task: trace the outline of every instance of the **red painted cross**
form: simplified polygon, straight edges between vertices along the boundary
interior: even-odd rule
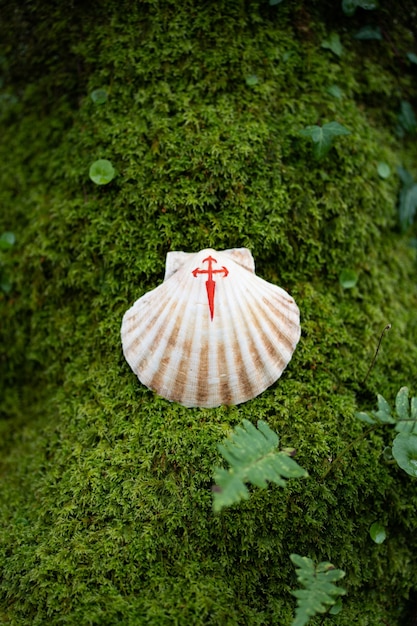
[[[196,278],[198,274],[208,274],[208,279],[206,282],[206,287],[211,320],[213,320],[214,314],[214,304],[215,282],[213,279],[213,274],[223,273],[223,277],[227,277],[229,272],[225,266],[220,269],[213,269],[212,264],[218,262],[212,257],[210,256],[203,260],[203,263],[208,263],[208,269],[199,269],[197,268],[192,271],[192,273]]]

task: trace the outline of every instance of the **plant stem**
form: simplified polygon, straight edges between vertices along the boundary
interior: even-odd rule
[[[364,438],[378,426],[378,423],[370,427],[364,432],[352,441],[349,445],[345,447],[329,466],[328,468],[322,476],[322,480],[326,477],[333,468],[349,450],[358,442]]]
[[[366,375],[363,381],[362,382],[363,386],[365,384],[372,369],[374,365],[379,351],[383,336],[384,336],[385,332],[389,331],[390,330],[392,325],[389,322],[384,328],[379,339],[378,345],[375,353]]]

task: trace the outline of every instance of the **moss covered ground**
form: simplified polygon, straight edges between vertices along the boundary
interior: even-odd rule
[[[363,428],[354,411],[373,409],[377,392],[391,402],[404,384],[417,396],[417,318],[416,253],[410,245],[414,227],[402,233],[398,224],[399,164],[417,178],[416,134],[397,132],[401,100],[416,105],[417,67],[406,55],[417,50],[414,4],[381,2],[379,9],[345,16],[340,2],[284,1],[275,7],[262,0],[205,2],[177,1],[63,3],[35,1],[2,2],[0,122],[0,232],[13,231],[17,243],[1,254],[2,272],[10,278],[11,289],[0,294],[1,370],[0,623],[14,625],[290,625],[294,610],[296,581],[290,552],[325,560],[346,571],[343,611],[311,624],[408,626],[417,584],[417,482],[383,458],[382,451],[392,440],[392,431],[383,428],[361,439]],[[161,283],[167,251],[241,247],[252,250],[259,275],[292,293],[301,310],[302,338],[291,362],[281,379],[256,399],[236,407],[189,409],[167,402],[141,385],[123,358],[120,342],[121,316],[137,297]],[[250,500],[215,515],[212,510],[212,467],[221,462],[217,446],[242,419],[264,419],[280,435],[281,445],[297,448],[297,462],[309,471],[308,479],[290,481],[287,488],[252,489]],[[298,133],[308,125],[336,121],[350,129],[320,162],[312,157],[312,143]],[[89,178],[89,166],[98,158],[110,159],[118,173],[110,184],[97,187]],[[356,40],[353,34],[369,22],[380,28],[381,40]],[[367,532],[374,520],[385,524],[388,540],[377,546]],[[363,383],[381,332],[387,322],[392,323],[369,378]],[[357,286],[343,290],[338,279],[343,268],[358,272]],[[337,32],[343,47],[340,55],[320,44]],[[100,87],[109,93],[105,104],[94,103],[89,94]],[[376,171],[379,161],[389,164],[392,175],[383,180]]]

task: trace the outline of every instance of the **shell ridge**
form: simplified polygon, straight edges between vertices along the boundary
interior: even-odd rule
[[[278,307],[274,305],[273,301],[264,298],[262,302],[264,306],[265,320],[270,324],[268,325],[276,327],[280,338],[288,351],[288,363],[295,348],[300,338],[299,325],[299,313],[298,308],[288,307],[286,315],[281,314]],[[296,320],[295,322],[292,315],[296,316]],[[298,330],[295,335],[294,330]]]
[[[161,392],[161,395],[170,395],[173,381],[169,385],[170,377],[167,375],[172,367],[171,362],[176,360],[178,352],[177,351],[178,338],[181,328],[178,318],[179,314],[184,310],[185,306],[184,302],[172,300],[172,314],[169,318],[167,326],[161,324],[160,329],[160,341],[157,352],[153,352],[152,360],[155,365],[158,361],[158,367],[154,367],[152,371],[149,371],[147,375],[149,376],[147,384],[152,389]]]
[[[206,383],[209,369],[208,350],[209,339],[207,335],[207,322],[205,323],[204,316],[201,314],[196,316],[197,324],[196,323],[192,347],[192,365],[193,369],[190,368],[189,372],[190,378],[193,373],[195,377],[191,384],[192,390],[192,397],[190,397],[190,402],[192,406],[199,406],[200,402],[206,404],[208,397],[208,388]],[[201,338],[201,345],[198,344],[199,338],[199,331]]]
[[[170,393],[171,398],[175,401],[180,402],[188,406],[194,406],[197,401],[198,375],[196,380],[195,350],[194,349],[200,326],[201,317],[197,315],[185,315],[183,321],[185,322],[183,331],[178,338],[177,349],[179,357],[178,368],[173,377],[173,382]]]
[[[134,370],[139,375],[138,371],[143,371],[149,362],[150,358],[155,359],[153,346],[163,339],[164,333],[169,325],[169,318],[174,315],[175,310],[181,301],[181,298],[175,297],[182,292],[181,286],[174,281],[170,283],[169,279],[144,296],[150,296],[147,300],[139,299],[130,310],[134,309],[137,303],[141,303],[137,308],[137,314],[143,316],[143,322],[136,327],[135,340],[125,347],[129,355],[142,341],[142,350],[143,358],[135,359],[131,358],[129,362]],[[145,318],[146,309],[150,309],[155,301],[157,308],[152,308],[152,316],[149,320]],[[159,351],[167,345],[168,339],[165,345],[163,344],[159,346]],[[142,376],[146,375],[141,373]]]
[[[241,296],[242,316],[246,327],[247,333],[252,339],[251,350],[254,372],[252,375],[256,377],[258,390],[257,396],[260,393],[276,380],[275,371],[270,375],[269,372],[271,366],[270,359],[266,358],[268,353],[265,349],[265,330],[259,322],[258,314],[253,307],[253,298],[254,294],[252,290],[248,290]]]
[[[198,392],[195,384],[190,383],[190,372],[189,362],[196,361],[192,351],[193,335],[199,326],[194,323],[202,316],[195,313],[195,309],[203,300],[202,296],[198,297],[195,307],[189,307],[187,312],[188,299],[183,296],[185,287],[194,283],[190,268],[196,263],[190,258],[176,273],[178,274],[174,281],[170,278],[160,286],[165,286],[165,296],[170,307],[164,316],[160,318],[157,332],[148,343],[148,348],[155,342],[160,344],[157,351],[152,351],[152,360],[159,364],[159,369],[140,373],[141,380],[148,386],[172,401],[181,402],[189,407],[196,404],[195,396],[201,397],[203,402],[207,395],[206,390],[206,377],[203,388],[200,374],[198,378]],[[179,318],[181,323],[177,329],[174,321]],[[200,285],[196,291],[202,292],[204,288]],[[194,374],[196,369],[194,364],[192,370]]]
[[[218,347],[220,369],[218,373],[219,375],[218,404],[233,405],[237,396],[236,387],[237,383],[234,371],[234,353],[232,348],[234,337],[234,330],[233,326],[229,329],[228,320],[230,320],[230,311],[227,302],[224,298],[224,284],[220,294],[219,321],[219,326],[221,334],[218,341],[219,349]],[[233,281],[229,287],[229,293],[233,293]]]
[[[259,293],[265,294],[265,292],[273,294],[275,298],[279,299],[280,303],[285,307],[296,307],[297,311],[298,311],[294,300],[290,294],[281,287],[277,285],[270,283],[262,278],[255,275],[256,281],[254,281],[254,287],[257,291]]]
[[[133,365],[134,361],[130,355],[134,353],[148,333],[152,330],[158,318],[158,314],[163,311],[165,307],[162,303],[157,310],[153,310],[151,319],[147,319],[146,314],[152,304],[147,301],[141,303],[141,306],[136,306],[140,300],[138,300],[126,313],[123,319],[122,328],[122,343],[125,356],[132,368],[134,369]],[[149,335],[147,340],[151,341]]]
[[[221,252],[222,255],[234,260],[232,261],[247,270],[253,274],[255,273],[255,265],[253,257],[251,253],[248,249],[244,248],[233,248]]]
[[[249,344],[250,333],[244,332],[237,332],[237,330],[248,330],[245,312],[245,305],[242,301],[238,280],[228,288],[234,297],[227,300],[228,305],[227,310],[228,318],[233,320],[233,316],[237,316],[240,322],[239,328],[233,323],[230,330],[233,335],[231,345],[229,365],[230,370],[234,369],[232,382],[235,384],[235,397],[242,395],[246,398],[254,397],[254,395],[258,395],[251,376],[255,370]],[[247,367],[248,363],[244,355],[249,355],[250,361],[249,368]],[[235,304],[235,310],[232,309],[232,304]],[[243,324],[244,329],[240,328]]]
[[[279,349],[278,342],[276,337],[271,338],[271,334],[276,336],[279,332],[279,329],[272,319],[262,320],[253,309],[251,304],[249,305],[254,325],[257,330],[256,336],[259,337],[262,343],[262,361],[264,365],[264,371],[271,374],[266,376],[270,382],[266,386],[277,380],[285,368],[289,360],[286,353]]]
[[[245,365],[250,367],[250,379],[255,380],[258,395],[278,378],[282,373],[289,361],[292,353],[292,348],[288,354],[288,347],[282,352],[278,347],[278,339],[284,337],[283,342],[288,343],[280,328],[282,321],[273,310],[274,317],[271,316],[271,310],[263,305],[262,311],[266,318],[265,321],[254,308],[254,291],[260,294],[265,294],[265,286],[272,287],[271,292],[275,296],[277,292],[272,288],[276,287],[252,275],[248,280],[247,288],[243,290],[236,283],[231,282],[230,293],[234,292],[234,299],[229,300],[239,302],[239,317],[244,327],[241,335],[246,339],[245,352],[249,358]],[[287,293],[285,303],[287,308],[289,304],[296,306],[291,297]],[[271,333],[276,336],[276,342],[270,339]],[[250,336],[251,342],[247,341]]]
[[[269,283],[263,279],[259,279],[263,283],[256,284],[254,281],[253,288],[253,293],[262,298],[262,305],[266,314],[268,310],[274,317],[269,319],[280,318],[283,324],[293,329],[299,328],[299,310],[293,298],[279,286]],[[273,305],[271,301],[277,301],[277,305]],[[285,315],[281,312],[285,309]],[[297,340],[295,344],[299,341]]]
[[[142,381],[153,389],[157,388],[151,382],[154,370],[156,370],[155,360],[159,357],[161,362],[158,365],[158,369],[165,366],[163,354],[169,340],[169,334],[172,329],[169,322],[169,318],[176,308],[176,303],[171,303],[171,307],[165,307],[164,317],[158,319],[158,324],[153,329],[153,333],[148,336],[142,336],[142,350],[135,362],[135,370],[137,374]],[[165,320],[168,320],[166,325]]]

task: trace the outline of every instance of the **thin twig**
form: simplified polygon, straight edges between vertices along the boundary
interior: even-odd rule
[[[334,467],[349,450],[357,443],[363,439],[378,426],[378,424],[374,424],[356,438],[340,452],[338,456],[333,460],[327,469],[321,477],[323,480]]]
[[[375,353],[366,375],[363,381],[362,380],[362,385],[364,385],[365,384],[372,369],[375,363],[380,347],[384,334],[391,329],[392,326],[390,322],[384,328],[379,339],[378,345]]]

